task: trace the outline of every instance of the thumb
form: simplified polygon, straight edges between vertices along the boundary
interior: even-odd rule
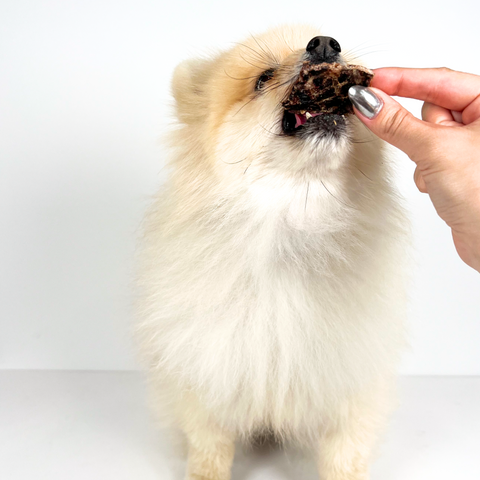
[[[432,127],[423,122],[415,117],[397,102],[380,90],[373,88],[368,88],[360,86],[352,86],[348,92],[357,116],[374,134],[403,151],[413,160],[421,156],[423,151],[427,149],[428,140],[432,135]]]

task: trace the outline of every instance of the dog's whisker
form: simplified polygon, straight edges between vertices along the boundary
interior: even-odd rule
[[[289,49],[293,54],[294,52],[294,51],[290,45],[287,41],[285,36],[283,33],[282,38],[285,44]]]
[[[279,137],[285,137],[285,134],[281,133],[276,133],[269,130],[266,127],[259,123],[258,125],[268,133],[274,136]]]
[[[241,54],[240,53],[240,57],[248,64],[260,70],[261,70],[265,68],[265,66],[271,67],[271,65],[265,62],[263,67],[260,64],[260,66],[249,61]]]
[[[253,158],[252,160],[248,166],[246,168],[243,173],[243,175],[245,175],[248,169],[249,169],[253,162]]]
[[[247,80],[254,79],[258,78],[258,75],[255,75],[247,77],[234,77],[229,74],[228,73],[224,68],[224,73],[230,78],[236,80]]]
[[[237,164],[243,162],[246,158],[240,160],[239,161],[233,162],[225,162],[222,158],[221,161],[226,164],[231,165]]]
[[[267,44],[266,46],[269,51],[269,53],[266,52],[257,39],[254,35],[251,35],[252,38],[266,56],[274,61],[277,65],[280,63],[279,61],[268,46]]]
[[[365,177],[372,182],[374,181],[364,173],[358,166],[354,164],[354,167]]]
[[[356,208],[352,205],[346,203],[341,200],[334,195],[333,194],[326,186],[323,180],[319,180],[321,181],[321,183],[327,192],[337,201],[341,204],[349,208],[355,209]]]
[[[249,50],[250,52],[251,57],[252,55],[252,51],[254,55],[252,59],[253,61],[257,61],[266,66],[271,68],[271,66],[276,67],[280,65],[276,59],[270,56],[265,53],[263,54],[261,53],[249,46],[244,44],[237,44]],[[242,56],[241,53],[240,56]],[[257,67],[260,68],[262,67]]]
[[[304,210],[306,212],[308,198],[309,192],[310,182],[308,182],[307,185],[305,201]]]
[[[244,108],[258,97],[256,96],[258,95],[254,95],[253,97],[242,105],[233,116],[234,117]]]
[[[372,48],[385,47],[386,47],[390,44],[388,42],[380,43],[377,42],[372,44],[370,42],[366,41],[344,52],[342,52],[342,56],[348,55],[353,53],[357,55],[359,51],[366,51]]]

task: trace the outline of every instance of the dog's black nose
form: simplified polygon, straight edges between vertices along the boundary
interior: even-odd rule
[[[322,36],[318,36],[311,39],[306,48],[307,55],[309,56],[309,60],[313,63],[332,63],[338,60],[339,54],[341,52],[341,48],[339,44],[336,40],[331,37]]]

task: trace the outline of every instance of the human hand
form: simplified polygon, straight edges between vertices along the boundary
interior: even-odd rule
[[[374,134],[405,152],[416,164],[414,179],[419,191],[428,193],[438,214],[451,229],[456,250],[463,261],[480,272],[480,76],[450,70],[445,68],[433,69],[377,68],[370,88],[352,87],[349,93],[357,116]],[[424,100],[422,111],[422,121],[416,118],[388,95],[393,95]]]

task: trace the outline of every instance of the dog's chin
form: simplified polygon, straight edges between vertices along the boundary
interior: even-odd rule
[[[292,178],[299,180],[328,179],[339,169],[350,163],[352,154],[354,129],[347,115],[343,119],[341,115],[327,114],[310,119],[293,132],[283,132],[280,138],[274,143],[271,158],[275,159],[269,165],[269,170],[274,169]]]
[[[297,161],[302,159],[300,170],[303,174],[307,172],[321,176],[340,167],[348,161],[348,157],[351,152],[353,129],[348,114],[340,114],[311,112],[299,113],[285,110],[282,119],[282,134],[287,139],[291,139],[290,144],[291,148],[298,153]]]

